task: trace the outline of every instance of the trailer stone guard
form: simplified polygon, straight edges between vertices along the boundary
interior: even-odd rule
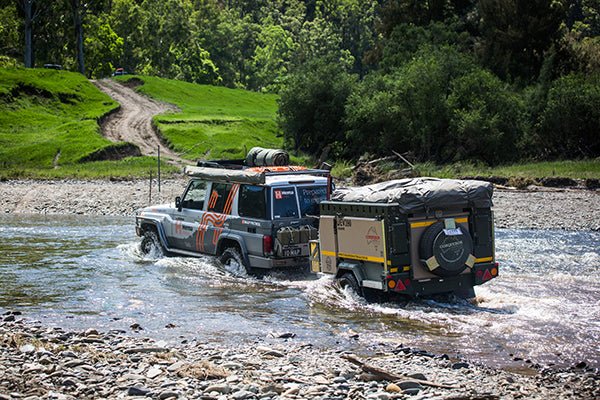
[[[343,285],[352,286],[362,295],[374,292],[395,293],[413,297],[440,293],[453,292],[462,297],[474,297],[474,287],[498,276],[498,265],[495,261],[492,203],[493,186],[487,182],[425,178],[392,181],[358,188],[338,189],[332,195],[332,200],[321,203],[319,239],[311,241],[311,267],[313,271],[335,275]]]

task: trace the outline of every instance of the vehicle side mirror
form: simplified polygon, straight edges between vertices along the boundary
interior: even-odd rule
[[[175,199],[175,205],[179,212],[180,211],[182,210],[181,198],[182,197],[178,196]]]

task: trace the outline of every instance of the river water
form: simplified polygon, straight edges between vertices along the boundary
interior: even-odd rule
[[[18,310],[47,324],[82,330],[91,327],[102,329],[119,329],[167,341],[191,339],[227,342],[252,341],[270,334],[293,333],[296,340],[322,346],[358,350],[376,342],[415,347],[436,353],[445,353],[489,365],[518,370],[529,360],[533,363],[567,366],[582,361],[593,367],[600,367],[600,233],[522,230],[497,230],[497,258],[501,265],[499,278],[477,288],[477,299],[473,302],[448,298],[408,301],[401,303],[369,304],[340,289],[327,277],[275,274],[262,279],[234,276],[222,270],[212,258],[183,258],[141,257],[132,219],[111,217],[2,215],[0,219],[0,311]],[[136,322],[144,329],[138,333],[132,332],[130,326]]]

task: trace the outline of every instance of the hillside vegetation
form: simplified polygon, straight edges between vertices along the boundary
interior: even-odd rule
[[[114,161],[84,162],[92,155],[103,150],[108,152],[115,151],[127,144],[110,142],[101,135],[98,121],[104,115],[118,107],[117,103],[101,92],[83,76],[77,73],[51,70],[12,68],[0,69],[0,164],[1,168],[0,177],[83,177],[88,178],[108,176],[121,177],[147,175],[148,169],[157,164],[155,159],[148,157],[137,157]]]
[[[172,149],[187,159],[225,159],[244,158],[248,150],[254,146],[271,147],[282,147],[283,140],[275,121],[277,106],[277,96],[272,94],[264,94],[237,89],[194,84],[180,81],[144,76],[120,77],[119,81],[134,85],[142,84],[136,88],[140,92],[158,100],[173,104],[180,108],[180,113],[162,115],[155,117],[155,121],[164,137]]]
[[[378,158],[396,152],[404,154],[414,163],[433,163],[442,167],[458,163],[481,165],[491,169],[509,164],[589,159],[593,166],[600,154],[600,9],[598,0],[280,0],[276,1],[166,0],[134,0],[51,2],[0,2],[0,65],[57,63],[91,78],[107,77],[120,66],[130,73],[231,88],[222,91],[206,86],[196,90],[190,85],[149,80],[140,90],[182,106],[182,115],[155,119],[174,149],[192,157],[237,157],[258,138],[264,146],[278,145],[276,121],[287,147],[320,159],[327,148],[330,159],[352,163],[365,156]],[[241,95],[239,89],[279,95],[279,99]],[[238,102],[236,92],[250,101]]]

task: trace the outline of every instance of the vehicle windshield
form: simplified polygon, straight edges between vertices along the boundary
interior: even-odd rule
[[[327,196],[327,186],[302,186],[297,188],[298,190],[299,199],[301,214],[303,216],[315,216],[319,215],[319,203],[326,200]]]
[[[296,192],[294,187],[287,187],[283,188],[277,188],[273,189],[273,219],[286,218],[296,218],[299,216],[298,209],[298,205],[296,197]]]

